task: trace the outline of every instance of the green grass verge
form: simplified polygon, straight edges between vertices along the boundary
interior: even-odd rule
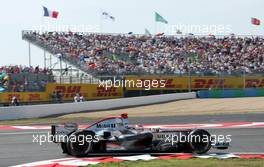
[[[262,159],[227,159],[223,160],[217,159],[200,159],[195,159],[181,160],[177,159],[163,160],[141,161],[126,161],[119,163],[101,163],[97,165],[94,166],[96,167],[263,167],[264,165],[264,160]]]

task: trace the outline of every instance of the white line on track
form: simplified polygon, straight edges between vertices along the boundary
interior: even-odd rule
[[[0,132],[0,135],[21,135],[34,134],[46,134],[49,132],[38,132],[34,131],[36,132]]]
[[[232,154],[246,154],[244,155],[251,154],[264,154],[264,152],[232,152]]]

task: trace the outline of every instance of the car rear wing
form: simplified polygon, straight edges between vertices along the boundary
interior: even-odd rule
[[[68,137],[69,137],[70,134],[75,131],[78,130],[78,125],[74,123],[66,123],[68,124],[60,125],[51,125],[51,129],[52,141],[55,143],[59,143],[66,142]]]

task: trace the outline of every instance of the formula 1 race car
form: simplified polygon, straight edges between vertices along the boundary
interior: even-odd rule
[[[83,129],[78,129],[78,124],[70,123],[63,125],[52,125],[51,128],[52,141],[55,143],[60,143],[63,153],[75,156],[87,156],[94,153],[104,153],[113,151],[118,152],[148,152],[152,153],[161,152],[167,153],[176,152],[183,152],[200,154],[208,152],[213,147],[219,149],[228,149],[229,143],[225,142],[215,142],[215,140],[208,131],[201,129],[173,129],[151,128],[145,128],[139,125],[131,126],[128,125],[128,118],[127,114],[122,114],[121,116],[115,117],[110,117],[99,121]]]

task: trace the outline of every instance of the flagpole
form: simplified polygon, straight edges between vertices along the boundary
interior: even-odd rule
[[[155,20],[155,31],[154,31],[156,35],[157,33],[157,22]]]
[[[157,28],[156,14],[155,10],[154,12],[154,36],[156,34]]]
[[[104,32],[103,31],[102,18],[102,14],[103,10],[101,8],[100,11],[99,15],[100,19],[100,23],[99,27],[100,29],[100,33]]]
[[[44,30],[44,24],[43,15],[41,18],[41,24],[40,33],[43,33],[44,32],[43,28]]]
[[[41,19],[41,30],[40,28],[41,33],[44,33],[44,16],[42,14]]]

